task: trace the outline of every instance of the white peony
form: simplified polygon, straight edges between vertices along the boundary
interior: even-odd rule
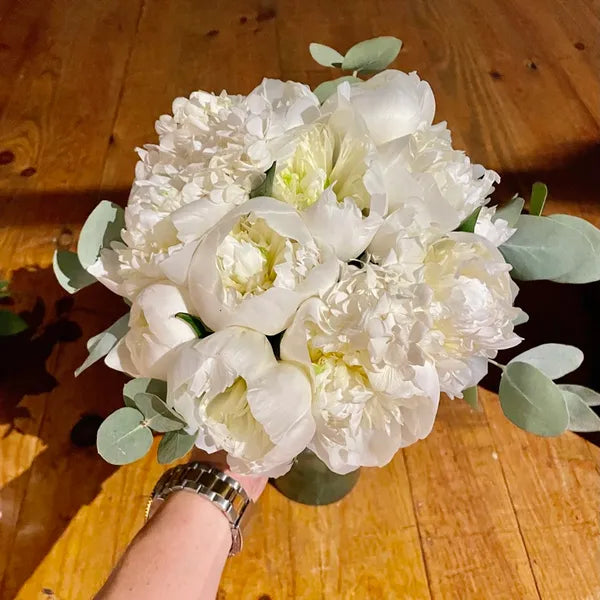
[[[419,78],[415,72],[409,74],[395,70],[387,70],[375,75],[365,82],[351,86],[344,84],[338,87],[338,94],[330,97],[324,104],[324,110],[332,110],[338,102],[341,94],[349,96],[349,100],[358,115],[366,124],[370,136],[377,146],[413,133],[419,129],[431,125],[435,111],[435,100],[429,84]]]
[[[258,184],[273,161],[267,140],[318,115],[318,101],[306,85],[266,80],[248,96],[217,95],[201,91],[193,92],[189,98],[177,98],[173,103],[173,115],[164,115],[155,123],[160,142],[137,150],[141,159],[136,166],[136,176],[125,212],[126,228],[123,233],[123,243],[115,243],[111,249],[105,249],[91,272],[114,292],[130,298],[149,283],[166,277],[181,285],[185,280],[190,256],[202,235],[230,210],[248,199],[250,191]]]
[[[195,253],[189,268],[188,284],[192,301],[196,312],[207,326],[215,331],[231,325],[245,326],[269,335],[281,332],[289,325],[297,308],[303,300],[327,290],[337,279],[339,271],[338,260],[328,248],[317,245],[294,208],[271,198],[259,197],[251,200],[230,212],[205,236]]]
[[[510,227],[507,221],[501,218],[495,218],[496,207],[486,207],[482,207],[475,224],[474,233],[483,237],[497,247],[505,242],[516,232],[516,228]]]
[[[509,276],[510,267],[496,248],[488,241],[474,234],[458,232],[450,234],[431,245],[424,259],[423,279],[433,293],[428,311],[432,321],[432,328],[425,351],[434,359],[440,379],[441,390],[451,396],[462,396],[462,391],[478,383],[487,371],[488,358],[494,358],[499,350],[517,345],[522,339],[514,333],[513,321],[521,311],[512,305],[518,289]]]
[[[331,245],[340,259],[349,260],[359,256],[365,249],[378,229],[387,210],[385,192],[376,158],[375,147],[360,119],[343,93],[339,91],[339,98],[334,110],[310,125],[292,130],[272,147],[277,166],[271,196],[293,206],[302,214],[305,222],[313,235],[318,241]]]
[[[249,329],[233,327],[215,333],[205,338],[181,346],[169,369],[167,403],[186,419],[188,433],[196,433],[196,445],[210,453],[220,450],[226,450],[231,469],[241,474],[277,476],[283,475],[291,467],[292,459],[305,448],[313,436],[315,427],[310,408],[310,383],[300,369],[290,364],[276,360],[271,347],[265,336]]]
[[[425,354],[420,345],[429,325],[429,318],[425,310],[429,297],[427,287],[407,283],[400,272],[374,265],[368,265],[361,269],[348,267],[342,279],[323,299],[311,298],[301,306],[281,343],[281,357],[303,364],[310,374],[313,385],[313,412],[317,429],[310,447],[334,472],[345,473],[362,466],[382,466],[391,460],[397,450],[427,436],[432,428],[439,400],[439,384],[434,364]]]
[[[106,365],[135,377],[149,377],[164,380],[172,357],[172,351],[179,345],[196,337],[190,326],[175,316],[178,312],[190,312],[190,304],[186,291],[166,282],[149,285],[138,294],[131,307],[129,326],[129,330],[105,358]]]

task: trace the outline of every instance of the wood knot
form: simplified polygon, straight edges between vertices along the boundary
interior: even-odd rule
[[[0,152],[0,165],[4,165],[12,163],[15,159],[15,156],[13,152],[9,150],[5,150]]]

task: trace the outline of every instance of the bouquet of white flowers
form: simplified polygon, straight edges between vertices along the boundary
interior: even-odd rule
[[[513,329],[528,318],[514,303],[517,287],[512,279],[581,283],[600,279],[600,230],[582,219],[566,215],[541,216],[546,194],[545,186],[536,183],[525,215],[523,198],[516,197],[500,208],[486,206],[499,176],[453,148],[446,122],[433,124],[435,102],[431,87],[415,74],[386,69],[400,51],[400,41],[386,36],[357,44],[344,56],[327,46],[311,44],[311,55],[322,65],[339,67],[353,73],[310,90],[305,84],[266,79],[247,96],[197,92],[173,102],[173,115],[162,115],[156,123],[159,142],[137,150],[140,158],[126,209],[103,200],[83,225],[76,253],[58,250],[53,261],[59,282],[71,293],[97,280],[124,298],[131,311],[88,342],[89,356],[78,372],[105,356],[105,363],[134,377],[124,387],[125,406],[109,416],[98,430],[98,451],[107,461],[119,465],[141,458],[151,447],[152,431],[164,433],[158,449],[159,462],[171,462],[197,446],[209,452],[224,450],[233,471],[281,477],[307,448],[332,471],[343,475],[364,466],[384,466],[398,450],[429,435],[434,422],[441,392],[477,404],[476,386],[492,363],[503,371],[498,395],[505,415],[517,426],[544,436],[600,428],[600,420],[590,408],[600,397],[590,389],[552,382],[581,364],[583,354],[572,346],[546,344],[523,353],[504,366],[494,361],[498,352],[522,341]],[[358,75],[377,72],[365,81]]]

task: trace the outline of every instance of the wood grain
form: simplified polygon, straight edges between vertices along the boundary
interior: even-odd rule
[[[398,35],[405,43],[395,65],[407,71],[417,69],[436,91],[438,120],[448,119],[456,146],[505,176],[499,194],[524,191],[539,177],[551,183],[550,212],[570,212],[600,223],[593,161],[600,137],[600,43],[600,13],[597,1],[567,0],[425,0],[421,2],[304,0],[199,0],[0,1],[0,277],[11,277],[17,308],[36,322],[35,334],[10,350],[10,378],[0,379],[0,598],[77,600],[91,598],[141,524],[143,500],[164,468],[156,463],[154,450],[140,462],[116,470],[100,461],[93,447],[76,447],[69,436],[83,414],[106,415],[119,404],[123,377],[99,365],[74,380],[72,372],[85,356],[84,341],[125,311],[121,301],[98,287],[88,288],[69,301],[53,280],[49,265],[54,247],[74,248],[78,230],[90,209],[101,196],[125,203],[136,159],[134,147],[154,140],[153,125],[159,114],[169,111],[173,98],[199,88],[245,94],[265,76],[298,79],[315,85],[332,74],[311,61],[306,47],[314,40],[345,50],[355,42],[377,35]],[[428,439],[402,452],[384,469],[364,471],[354,492],[337,505],[317,509],[290,503],[270,487],[264,494],[243,554],[228,563],[219,594],[220,600],[455,598],[547,598],[588,600],[600,597],[598,509],[600,502],[600,452],[572,433],[556,439],[539,439],[517,430],[503,418],[494,394],[482,392],[483,413],[443,398],[434,432]]]

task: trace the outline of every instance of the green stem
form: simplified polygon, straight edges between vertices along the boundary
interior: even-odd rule
[[[488,362],[499,368],[503,371],[506,369],[506,366],[500,363],[499,363],[492,359],[488,359]]]

